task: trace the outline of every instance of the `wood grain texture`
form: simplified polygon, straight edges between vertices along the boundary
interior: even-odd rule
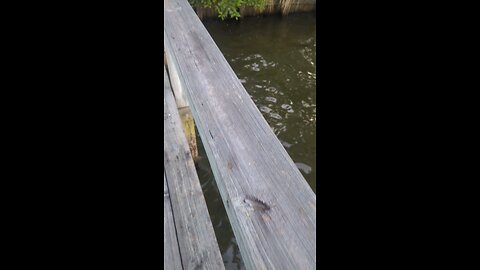
[[[230,66],[186,0],[165,0],[164,43],[169,69],[171,79],[177,81],[188,101],[213,171],[214,175],[243,258],[248,269],[316,269],[316,196],[257,108]]]
[[[168,63],[173,61],[173,59],[171,59],[171,55],[167,55],[164,50],[164,63],[166,63],[166,67],[168,72],[170,76],[169,75],[170,84],[171,84],[175,99],[178,108],[189,107],[189,104],[186,95],[183,91],[183,89],[180,84],[182,83],[178,80],[179,76],[175,73],[178,71],[174,68],[170,70],[169,70],[168,66],[169,67]],[[174,66],[173,62],[171,65]]]
[[[209,269],[213,270],[224,269],[223,262],[202,190],[185,136],[182,127],[179,115],[172,91],[169,85],[167,73],[164,68],[164,166],[174,217],[182,262],[184,269]]]
[[[169,191],[164,173],[164,269],[179,270],[183,269],[181,263],[179,248],[175,227],[171,205]]]

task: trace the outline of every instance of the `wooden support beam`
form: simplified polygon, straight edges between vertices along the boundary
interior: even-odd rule
[[[171,87],[172,88],[175,99],[177,106],[177,108],[189,107],[189,103],[185,93],[185,90],[183,88],[183,84],[180,80],[181,76],[178,76],[177,72],[178,68],[174,65],[176,64],[171,55],[165,52],[170,49],[166,47],[165,47],[164,54],[164,60],[166,63],[167,72],[169,76]],[[168,46],[168,44],[166,45],[163,46]]]
[[[198,149],[195,128],[195,122],[190,109],[189,104],[181,84],[178,80],[176,74],[176,70],[174,66],[173,61],[167,61],[167,56],[164,50],[164,62],[166,66],[167,70],[167,74],[172,73],[172,76],[169,76],[171,84],[175,99],[179,112],[182,124],[189,146],[193,160],[196,161],[198,160]],[[170,68],[168,67],[168,63],[173,66]]]

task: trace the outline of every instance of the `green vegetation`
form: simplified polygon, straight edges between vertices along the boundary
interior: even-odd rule
[[[266,0],[188,0],[192,7],[199,8],[211,8],[216,11],[221,19],[223,20],[226,18],[233,18],[237,19],[241,16],[239,10],[241,6],[249,7],[253,7],[258,10],[263,10],[265,6]]]

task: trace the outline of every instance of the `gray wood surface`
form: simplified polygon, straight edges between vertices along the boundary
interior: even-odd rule
[[[170,194],[182,262],[184,269],[209,269],[213,270],[224,269],[224,265],[201,187],[191,155],[181,124],[179,115],[172,91],[170,87],[166,71],[164,70],[164,163],[165,172]]]
[[[167,70],[170,75],[169,77],[172,88],[177,106],[178,108],[189,107],[189,104],[185,94],[183,91],[183,89],[180,85],[181,82],[177,79],[179,78],[178,74],[176,74],[177,70],[173,69],[169,70],[168,67],[168,62],[172,62],[171,55],[166,55],[164,51],[164,64],[166,61],[167,65]]]
[[[187,98],[208,157],[224,204],[247,269],[316,269],[316,196],[257,108],[222,54],[186,0],[164,0],[164,43],[169,70],[175,70],[169,77],[178,82]]]
[[[164,174],[164,269],[179,270],[183,269],[181,264],[181,260],[179,250],[178,242],[176,234],[175,227],[168,188],[165,176]]]

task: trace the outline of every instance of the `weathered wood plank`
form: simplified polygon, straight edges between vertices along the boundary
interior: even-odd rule
[[[173,59],[171,59],[171,55],[166,54],[164,50],[164,63],[166,63],[167,69],[170,76],[169,76],[171,87],[173,91],[176,103],[178,108],[189,107],[189,104],[185,94],[181,86],[181,82],[178,79],[179,77],[177,73],[176,75],[177,69],[173,68],[172,67],[170,71],[170,65],[174,66]]]
[[[177,237],[174,223],[172,210],[171,205],[169,191],[164,173],[164,269],[180,270],[184,268],[182,268]]]
[[[167,74],[164,69],[164,159],[164,166],[167,179],[177,232],[177,234],[183,266],[186,269],[210,269],[215,270],[224,268],[223,262],[201,187],[191,155],[182,127],[172,91],[169,85]]]
[[[244,260],[248,269],[314,269],[316,265],[316,196],[287,153],[257,108],[218,48],[186,0],[165,0],[164,43],[169,69],[171,79],[177,81],[187,98],[204,145],[223,201]]]

